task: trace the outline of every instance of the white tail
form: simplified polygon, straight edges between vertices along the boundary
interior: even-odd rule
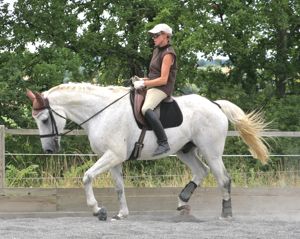
[[[246,114],[236,105],[228,101],[224,100],[218,100],[215,102],[220,105],[222,110],[227,117],[230,122],[234,125],[235,129],[239,132],[240,136],[243,140],[248,146],[249,150],[253,157],[258,159],[264,164],[268,161],[269,155],[268,145],[261,135],[261,132],[265,130],[268,123],[264,122],[261,112],[253,112]]]

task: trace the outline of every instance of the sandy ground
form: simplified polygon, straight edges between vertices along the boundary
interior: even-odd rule
[[[148,213],[144,215],[137,214],[131,215],[126,220],[111,222],[110,220],[103,222],[92,216],[88,217],[76,217],[28,218],[13,218],[9,219],[5,218],[0,219],[0,239],[13,238],[17,239],[50,238],[56,239],[61,238],[97,238],[101,239],[108,238],[120,238],[124,239],[129,238],[139,238],[137,239],[148,238],[154,239],[163,238],[181,238],[261,238],[300,238],[300,215],[293,216],[285,215],[268,216],[262,215],[252,216],[237,216],[230,220],[221,220],[216,217],[204,217],[200,215],[190,216],[180,216],[175,213]]]

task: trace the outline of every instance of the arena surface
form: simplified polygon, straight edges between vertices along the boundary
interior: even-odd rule
[[[180,216],[175,209],[177,205],[176,200],[180,188],[161,188],[157,189],[128,189],[127,199],[131,213],[128,218],[124,220],[111,222],[110,218],[116,211],[115,195],[112,190],[97,190],[97,198],[107,198],[102,201],[107,208],[109,213],[108,221],[104,222],[91,215],[90,209],[85,206],[84,194],[81,189],[46,191],[28,189],[16,190],[2,190],[0,197],[0,238],[6,239],[61,238],[123,238],[136,238],[140,239],[145,238],[157,239],[162,238],[252,238],[300,238],[300,188],[291,188],[275,189],[270,188],[256,189],[233,189],[232,197],[233,209],[233,220],[220,220],[221,206],[221,196],[217,189],[200,189],[193,196],[190,202],[192,209],[192,215]]]
[[[286,215],[280,215],[273,217],[263,215],[251,216],[236,216],[234,219],[225,221],[221,220],[216,217],[188,216],[177,216],[177,214],[166,214],[148,213],[145,215],[132,215],[125,220],[112,222],[110,221],[103,222],[94,217],[69,217],[47,218],[28,218],[0,219],[0,238],[30,239],[37,238],[51,238],[55,239],[60,238],[115,238],[130,239],[135,238],[139,239],[146,238],[168,238],[172,239],[177,238],[253,238],[300,238],[300,219]]]

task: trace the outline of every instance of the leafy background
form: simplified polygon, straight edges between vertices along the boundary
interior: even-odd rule
[[[247,112],[257,109],[265,112],[266,121],[271,121],[271,129],[287,131],[299,131],[300,73],[300,3],[296,0],[221,1],[195,0],[184,1],[170,0],[160,1],[154,0],[112,1],[90,0],[51,0],[47,1],[33,0],[17,0],[10,4],[6,1],[0,0],[0,123],[9,128],[36,128],[31,118],[30,105],[25,96],[25,88],[42,91],[64,82],[89,82],[104,85],[121,85],[133,75],[143,76],[147,74],[153,43],[147,32],[157,23],[165,22],[173,28],[174,34],[172,41],[177,53],[179,67],[175,95],[180,95],[194,92],[212,99],[227,99],[239,105]],[[57,177],[69,175],[81,177],[83,172],[94,159],[76,157],[72,159],[53,159],[47,160],[43,157],[34,157],[8,156],[6,160],[8,176],[14,177]],[[230,171],[255,175],[258,171],[278,173],[284,170],[294,171],[299,169],[299,158],[287,159],[282,157],[272,159],[268,166],[263,166],[251,159],[226,159],[225,162]],[[8,153],[40,153],[41,147],[37,137],[11,136],[7,135],[6,140],[6,149]],[[130,163],[124,170],[129,174],[137,175],[145,172],[166,173],[170,163],[168,159],[157,162]],[[299,138],[279,138],[270,142],[273,154],[299,154]],[[78,137],[65,137],[64,142],[64,152],[73,153],[88,153],[90,149],[85,139]],[[236,138],[228,138],[225,154],[247,154],[246,147]],[[186,169],[182,164],[171,162],[173,174],[185,174]],[[23,180],[12,179],[11,186]],[[217,64],[207,64],[217,58]]]

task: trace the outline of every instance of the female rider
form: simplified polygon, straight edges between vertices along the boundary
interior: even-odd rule
[[[149,31],[152,36],[155,46],[149,68],[148,78],[140,78],[140,80],[133,83],[135,88],[138,89],[145,87],[148,89],[142,109],[142,113],[146,120],[153,130],[157,138],[158,147],[152,155],[155,156],[165,153],[170,150],[167,137],[163,127],[157,115],[154,111],[161,101],[172,95],[174,88],[176,77],[177,68],[176,61],[176,54],[170,43],[170,39],[172,35],[172,29],[166,24],[159,24]]]

